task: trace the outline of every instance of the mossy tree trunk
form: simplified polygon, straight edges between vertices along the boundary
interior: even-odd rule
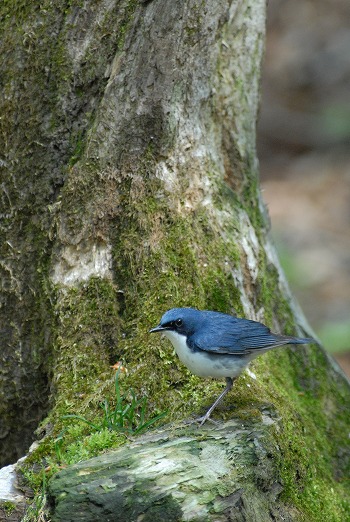
[[[193,378],[178,362],[167,344],[147,334],[165,310],[174,306],[191,306],[232,312],[265,322],[275,330],[290,334],[307,328],[289,293],[268,237],[268,220],[259,192],[255,137],[261,63],[264,44],[265,4],[263,0],[222,1],[210,0],[165,1],[107,0],[25,2],[14,0],[0,6],[0,25],[2,37],[0,148],[2,156],[1,260],[2,286],[0,315],[2,346],[1,386],[2,460],[13,460],[27,447],[41,418],[47,413],[57,435],[63,413],[93,414],[114,377],[110,365],[121,359],[129,372],[125,384],[146,395],[154,410],[168,409],[169,419],[180,418],[210,402],[222,385]],[[317,513],[317,498],[327,498],[334,513],[343,513],[343,478],[346,452],[345,401],[350,392],[321,349],[299,348],[268,354],[254,365],[258,378],[242,377],[227,401],[249,417],[271,403],[283,418],[283,431],[275,434],[279,445],[279,468],[286,498],[301,512]]]

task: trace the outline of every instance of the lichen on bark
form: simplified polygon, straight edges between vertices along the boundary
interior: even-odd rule
[[[136,520],[203,521],[247,520],[257,522],[274,519],[281,520],[294,520],[295,509],[277,499],[283,487],[278,481],[276,465],[272,457],[274,442],[269,432],[275,421],[266,408],[262,421],[254,424],[230,421],[214,430],[208,427],[201,429],[182,427],[159,430],[154,434],[130,443],[128,448],[124,447],[112,453],[80,463],[57,475],[50,483],[49,493],[53,508],[52,520],[56,522],[76,520],[78,515],[87,522],[101,518],[124,521]]]

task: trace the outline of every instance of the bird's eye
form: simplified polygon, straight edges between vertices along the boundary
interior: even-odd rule
[[[175,325],[178,327],[181,327],[183,323],[182,319],[178,318],[180,319],[178,319],[175,321]]]

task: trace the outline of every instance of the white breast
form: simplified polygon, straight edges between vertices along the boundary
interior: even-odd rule
[[[245,358],[233,355],[218,355],[203,351],[192,351],[187,345],[185,336],[181,335],[176,332],[167,330],[163,333],[171,342],[181,362],[194,374],[203,377],[212,377],[216,378],[229,377],[237,377],[244,369],[253,357],[249,358]]]

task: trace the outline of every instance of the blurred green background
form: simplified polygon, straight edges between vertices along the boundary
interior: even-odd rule
[[[350,28],[350,2],[346,0],[269,0],[268,7],[267,45],[263,77],[263,91],[258,129],[258,150],[264,199],[268,206],[272,224],[272,235],[291,287],[313,328],[325,346],[336,358],[345,371],[350,375]]]

